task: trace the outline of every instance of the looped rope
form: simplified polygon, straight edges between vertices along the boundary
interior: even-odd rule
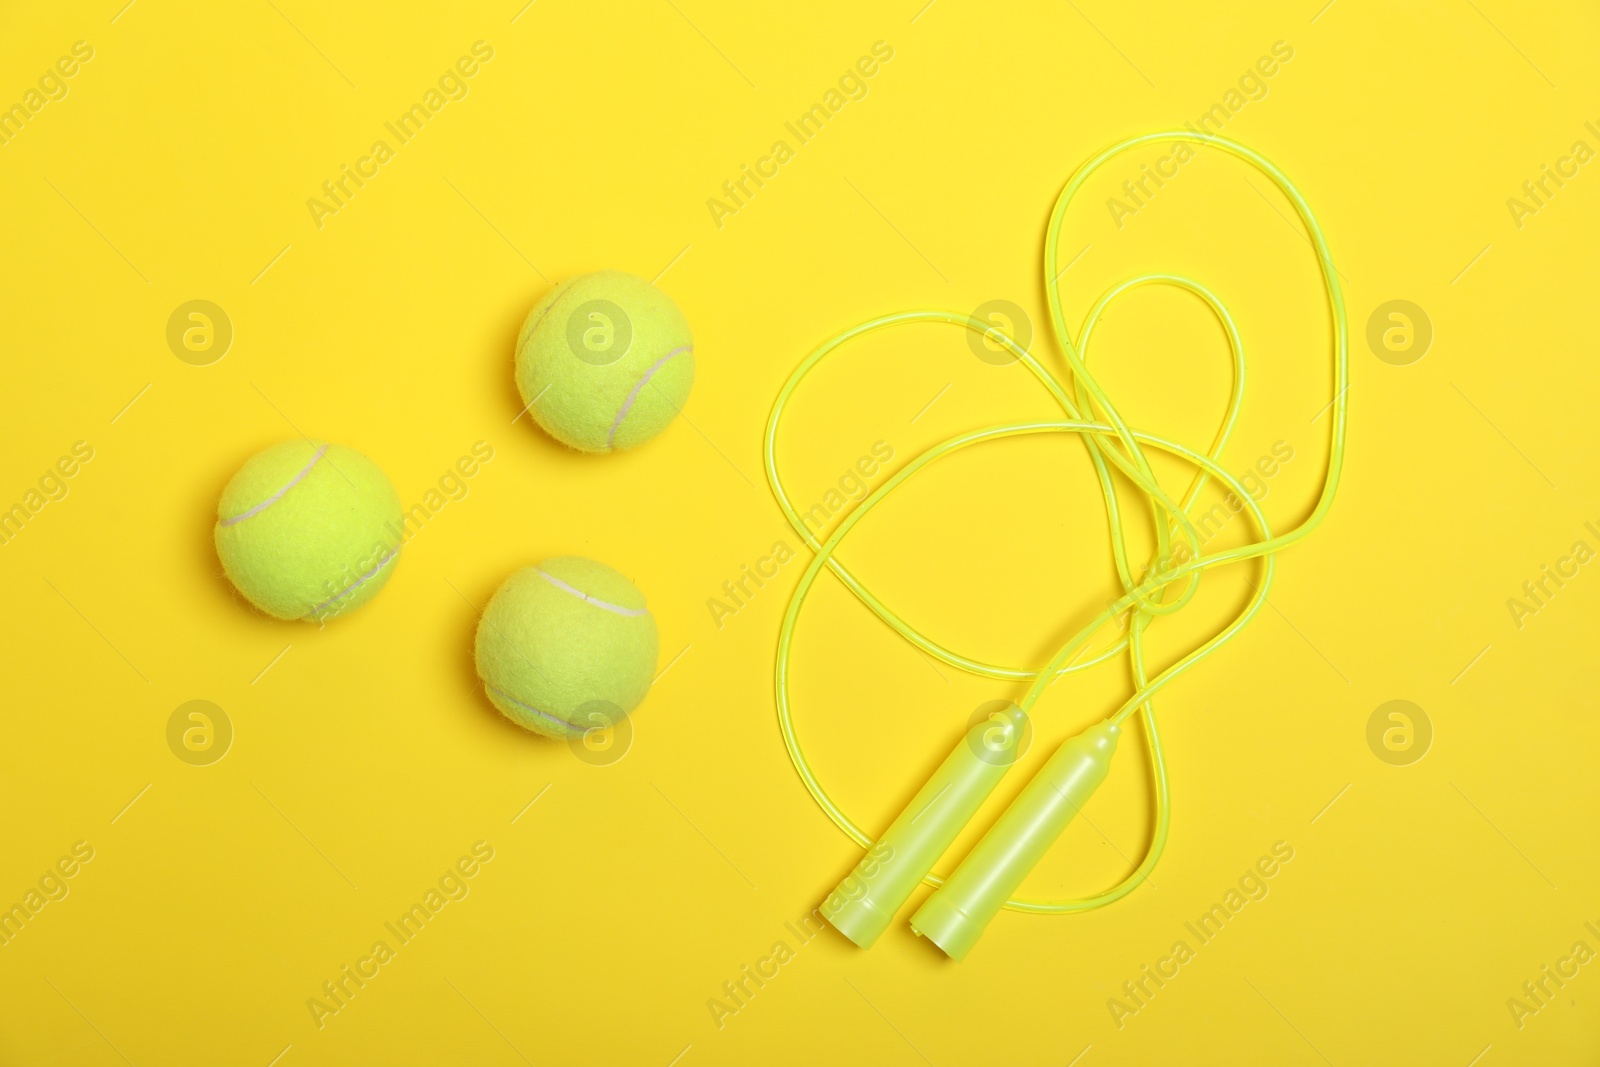
[[[788,690],[791,649],[797,620],[814,582],[825,566],[873,613],[919,650],[957,669],[994,680],[1031,683],[1018,706],[1029,713],[1051,681],[1127,652],[1133,693],[1108,719],[1117,725],[1137,712],[1144,727],[1155,790],[1155,830],[1141,863],[1118,884],[1094,896],[1050,901],[1011,899],[1006,908],[1033,913],[1068,913],[1100,907],[1124,896],[1149,876],[1164,850],[1170,822],[1168,777],[1151,698],[1171,681],[1229,641],[1258,611],[1272,583],[1276,553],[1306,536],[1324,520],[1338,487],[1345,449],[1348,358],[1344,301],[1323,233],[1299,191],[1274,164],[1245,146],[1221,137],[1185,130],[1144,135],[1112,145],[1080,166],[1055,202],[1046,236],[1044,266],[1052,331],[1069,373],[1063,381],[1046,370],[1029,351],[983,321],[961,313],[933,310],[903,312],[865,321],[819,346],[797,367],[781,389],[770,414],[763,448],[767,479],[790,525],[815,553],[790,599],[779,634],[775,682],[779,724],[790,758],[812,796],[838,827],[864,848],[873,840],[835,804],[814,774],[795,733]],[[1067,326],[1057,285],[1060,236],[1066,208],[1087,179],[1111,158],[1143,145],[1183,141],[1219,149],[1249,164],[1271,180],[1295,207],[1315,250],[1332,322],[1334,389],[1328,457],[1317,503],[1301,525],[1275,536],[1251,493],[1218,463],[1242,405],[1245,371],[1243,348],[1233,319],[1220,300],[1197,281],[1173,274],[1144,274],[1119,283],[1100,297],[1088,313],[1076,341]],[[1104,499],[1121,594],[1037,669],[1000,666],[964,656],[922,633],[876,597],[835,555],[838,546],[864,516],[924,467],[965,448],[1008,437],[1072,432],[1085,441]],[[1066,419],[1007,424],[958,435],[930,448],[905,464],[850,512],[823,542],[804,525],[777,473],[776,440],[780,420],[799,382],[822,360],[848,342],[880,329],[923,321],[963,326],[1003,346],[1028,369],[1061,409]],[[1232,355],[1233,384],[1227,410],[1210,449],[1203,454],[1177,442],[1131,428],[1085,365],[1090,339],[1106,308],[1120,295],[1146,285],[1170,285],[1193,294],[1208,307],[1224,331]],[[1252,597],[1234,619],[1174,663],[1152,676],[1147,669],[1144,634],[1158,617],[1180,611],[1194,597],[1203,570],[1259,558],[1261,572]],[[1244,546],[1205,555],[1188,511],[1212,477],[1239,499],[1260,537]],[[1128,557],[1128,534],[1111,468],[1137,488],[1156,532],[1154,557],[1138,577]],[[1182,498],[1175,501],[1158,483],[1146,455],[1151,447],[1190,463],[1196,472]],[[1103,626],[1127,612],[1126,635],[1082,663],[1069,662]],[[944,879],[931,874],[924,881],[938,887]]]

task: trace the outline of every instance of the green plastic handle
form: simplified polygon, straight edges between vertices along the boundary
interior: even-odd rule
[[[1014,704],[972,725],[956,748],[851,873],[845,877],[820,907],[824,918],[858,946],[869,949],[1017,759],[1027,723],[1026,714]]]
[[[1099,785],[1106,779],[1121,729],[1107,719],[1066,742],[1061,746],[943,885],[928,898],[910,920],[914,932],[929,939],[954,960],[963,960],[989,923]]]

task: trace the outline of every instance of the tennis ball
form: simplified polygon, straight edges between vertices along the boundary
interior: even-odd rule
[[[401,543],[402,517],[398,496],[384,473],[363,454],[335,444],[304,440],[275,445],[253,456],[231,479],[220,498],[215,536],[217,552],[232,584],[254,605],[270,615],[283,619],[325,619],[356,607],[372,598],[392,574]]]
[[[627,578],[601,563],[575,557],[559,557],[516,572],[500,586],[485,609],[477,629],[475,645],[476,668],[491,701],[506,717],[537,734],[570,739],[593,727],[613,726],[644,699],[653,679],[658,650],[658,631],[641,593]]]
[[[694,380],[693,344],[688,324],[672,300],[648,282],[623,272],[603,271],[567,280],[546,294],[530,312],[520,332],[516,356],[516,378],[525,407],[548,433],[571,447],[589,453],[636,447],[656,436],[671,422],[686,401]]]

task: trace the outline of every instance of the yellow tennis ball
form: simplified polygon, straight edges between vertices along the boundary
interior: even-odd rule
[[[402,514],[398,496],[384,473],[362,453],[326,442],[301,440],[273,446],[252,457],[232,478],[220,498],[214,542],[228,579],[253,604],[268,614],[282,619],[326,619],[356,607],[372,598],[392,574],[402,539]]]
[[[530,312],[521,330],[516,351],[516,378],[525,406],[548,433],[569,446],[587,453],[634,448],[656,436],[672,421],[688,398],[695,374],[692,338],[687,321],[672,300],[650,283],[626,273],[607,270],[567,280],[546,294]]]
[[[592,728],[614,726],[643,700],[652,683],[658,654],[658,629],[641,593],[627,578],[604,564],[576,557],[559,557],[519,571],[504,582],[485,608],[476,633],[475,655],[478,674],[492,703],[507,717],[532,732],[569,740]]]

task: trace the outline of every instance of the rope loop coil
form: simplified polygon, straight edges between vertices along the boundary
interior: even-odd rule
[[[1170,824],[1169,782],[1152,698],[1172,681],[1232,639],[1260,609],[1272,584],[1276,554],[1311,533],[1326,517],[1338,486],[1345,452],[1348,339],[1343,295],[1322,230],[1300,192],[1276,165],[1241,143],[1189,129],[1145,134],[1111,145],[1080,165],[1054,203],[1046,235],[1043,264],[1051,330],[1067,372],[1059,378],[1013,338],[967,313],[915,309],[860,322],[817,347],[793,370],[774,402],[766,428],[763,457],[768,482],[791,528],[814,552],[788,603],[778,638],[774,689],[780,730],[794,768],[819,806],[846,835],[866,849],[874,840],[836,804],[814,773],[796,734],[788,688],[792,646],[800,613],[818,576],[826,567],[871,612],[918,650],[956,669],[995,681],[1030,683],[1018,706],[1029,714],[1048,686],[1059,677],[1091,668],[1126,652],[1133,693],[1107,718],[1114,726],[1137,714],[1143,726],[1154,786],[1155,828],[1140,864],[1117,884],[1093,896],[1056,900],[1009,899],[1006,909],[1055,915],[1094,909],[1127,895],[1150,875],[1165,848]],[[1298,527],[1274,535],[1253,495],[1219,463],[1243,402],[1246,362],[1237,326],[1223,302],[1200,282],[1176,274],[1140,274],[1111,287],[1093,303],[1075,337],[1065,320],[1059,284],[1058,252],[1067,207],[1093,173],[1123,152],[1174,141],[1214,148],[1245,162],[1273,182],[1295,208],[1315,254],[1332,323],[1333,390],[1329,448],[1317,502]],[[1105,503],[1112,552],[1122,592],[1038,668],[1002,666],[963,655],[918,630],[872,593],[837,556],[838,547],[859,522],[900,486],[929,466],[963,449],[1006,438],[1061,433],[1078,435],[1088,451]],[[1065,418],[1000,425],[952,436],[909,460],[854,507],[824,541],[806,527],[778,473],[776,442],[781,421],[801,381],[824,359],[864,335],[910,323],[943,323],[966,328],[1005,348],[1053,399]],[[1210,448],[1204,452],[1130,426],[1086,366],[1091,339],[1106,309],[1130,290],[1156,285],[1178,288],[1199,299],[1219,323],[1230,349],[1233,382],[1226,411]],[[1215,567],[1260,559],[1260,580],[1241,612],[1196,647],[1153,676],[1146,665],[1145,632],[1156,619],[1182,610],[1195,596],[1202,573]],[[1246,545],[1207,554],[1188,512],[1212,478],[1241,502],[1257,536]],[[1129,559],[1128,531],[1112,470],[1136,490],[1156,532],[1152,558],[1140,574]],[[1151,449],[1192,465],[1194,474],[1182,497],[1174,498],[1160,485],[1148,459]],[[1083,662],[1074,661],[1100,629],[1127,614],[1125,633]],[[930,873],[923,882],[938,887],[944,879]]]

